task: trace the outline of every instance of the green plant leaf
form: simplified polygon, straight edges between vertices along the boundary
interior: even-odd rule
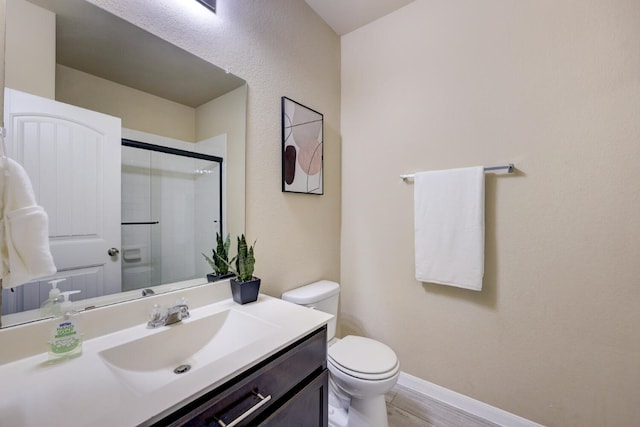
[[[228,233],[225,240],[223,240],[220,234],[216,232],[216,248],[212,250],[212,257],[208,257],[203,252],[203,255],[213,270],[215,275],[223,275],[229,273],[229,263],[228,259],[230,244],[230,236]]]
[[[248,246],[244,234],[242,234],[237,240],[238,250],[237,257],[235,261],[237,279],[242,282],[248,281],[252,279],[254,270],[255,260],[254,250],[253,246]]]

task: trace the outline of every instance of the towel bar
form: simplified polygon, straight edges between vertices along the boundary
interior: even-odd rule
[[[504,165],[487,167],[483,167],[485,172],[489,171],[502,170],[507,170],[507,173],[511,174],[515,172],[515,167],[513,163],[508,163],[510,164]],[[405,175],[400,175],[400,178],[404,180],[412,179],[414,178],[414,174],[403,174]]]

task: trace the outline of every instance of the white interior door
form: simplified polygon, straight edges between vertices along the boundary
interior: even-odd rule
[[[10,89],[5,89],[5,125],[7,129],[7,148],[10,156],[24,167],[32,182],[38,203],[45,209],[49,217],[50,246],[58,272],[56,276],[68,278],[58,286],[64,290],[82,290],[81,294],[75,295],[74,300],[90,298],[121,291],[120,255],[109,255],[111,247],[120,250],[121,228],[121,119],[111,116]],[[17,311],[37,308],[48,295],[48,279],[20,287],[22,303],[17,305]]]

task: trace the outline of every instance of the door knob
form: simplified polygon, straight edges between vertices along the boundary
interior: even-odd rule
[[[107,252],[109,256],[114,257],[112,256],[117,256],[119,254],[119,250],[116,248],[109,248]]]

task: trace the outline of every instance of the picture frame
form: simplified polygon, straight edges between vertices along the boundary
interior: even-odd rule
[[[299,103],[289,98],[283,96],[281,100],[282,122],[282,191],[287,192],[320,195],[324,194],[323,187],[323,114]]]

